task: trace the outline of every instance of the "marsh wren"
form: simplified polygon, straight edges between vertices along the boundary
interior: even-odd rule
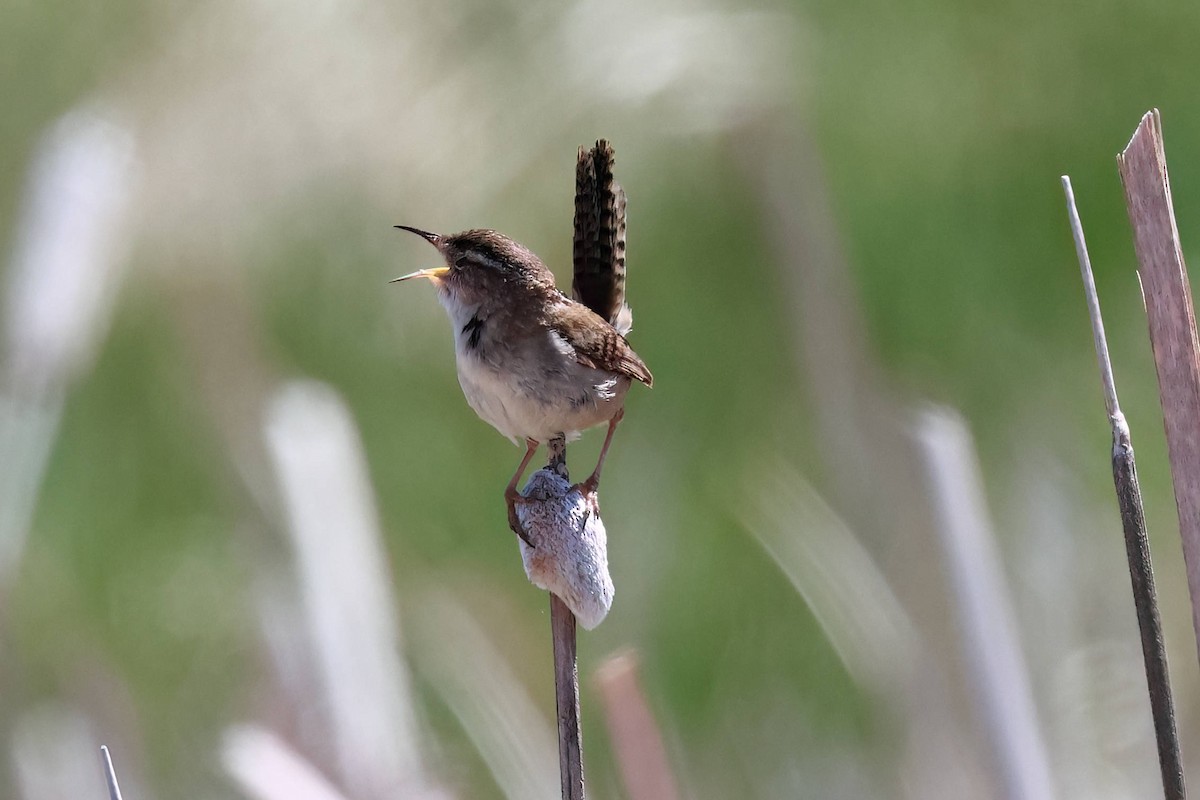
[[[517,242],[493,230],[473,230],[444,236],[407,226],[395,226],[422,237],[439,251],[446,265],[409,274],[392,282],[424,277],[434,284],[453,327],[458,378],[469,405],[479,416],[515,443],[524,440],[528,449],[504,492],[512,529],[526,539],[516,518],[514,504],[525,501],[516,488],[539,444],[561,434],[572,440],[584,430],[607,422],[608,429],[594,472],[578,486],[588,496],[594,495],[615,429],[623,415],[624,398],[633,380],[652,385],[652,374],[625,339],[632,319],[624,299],[623,221],[620,248],[620,272],[580,269],[581,260],[576,252],[576,296],[585,299],[597,297],[591,304],[605,315],[557,290],[554,276],[536,255]]]

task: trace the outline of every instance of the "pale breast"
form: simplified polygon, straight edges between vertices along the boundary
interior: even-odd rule
[[[506,335],[499,332],[498,317],[476,305],[463,305],[447,291],[438,293],[454,328],[457,369],[460,384],[470,406],[480,417],[516,443],[528,438],[543,442],[562,432],[575,439],[580,431],[609,421],[620,407],[631,383],[628,377],[583,366],[576,360],[572,346],[554,331],[541,328],[527,329],[515,336],[510,323]]]
[[[513,441],[529,438],[543,442],[562,432],[575,439],[580,431],[608,421],[620,407],[631,383],[627,377],[579,365],[572,354],[563,351],[554,334],[546,332],[541,340],[526,342],[517,347],[471,347],[469,340],[456,347],[458,377],[468,403],[479,416]]]

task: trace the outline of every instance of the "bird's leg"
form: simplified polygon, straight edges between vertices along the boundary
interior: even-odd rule
[[[517,469],[504,492],[507,508],[509,526],[517,535],[531,547],[535,546],[528,536],[520,522],[516,512],[516,503],[521,502],[526,502],[527,498],[520,495],[517,487],[523,474],[540,443],[532,439],[526,439],[527,450]]]
[[[523,474],[539,445],[538,441],[531,439],[526,439],[527,449],[525,454],[505,490],[505,499],[514,502],[526,499],[519,494],[517,487]]]
[[[602,446],[596,466],[590,476],[582,483],[573,488],[579,488],[585,496],[594,494],[597,490],[603,465],[617,426],[623,418],[624,410],[622,406],[609,422],[606,437]]]

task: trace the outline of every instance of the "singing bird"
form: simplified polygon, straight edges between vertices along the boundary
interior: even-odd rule
[[[615,429],[622,418],[624,398],[633,380],[652,386],[652,374],[624,337],[633,318],[623,299],[610,310],[611,321],[556,289],[554,276],[534,253],[510,238],[492,230],[474,230],[444,236],[407,226],[396,226],[422,237],[440,251],[446,265],[405,275],[395,281],[424,278],[433,282],[453,327],[458,378],[469,405],[483,419],[515,443],[524,440],[528,449],[504,492],[513,519],[513,504],[524,501],[516,487],[540,443],[560,434],[574,440],[584,430],[607,422],[609,428],[594,471],[579,487],[588,495],[595,493]]]

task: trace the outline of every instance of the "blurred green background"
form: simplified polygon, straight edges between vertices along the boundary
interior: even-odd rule
[[[94,752],[66,744],[108,742],[133,798],[254,797],[229,769],[229,726],[251,722],[273,731],[351,798],[376,796],[340,774],[323,695],[312,689],[288,514],[264,428],[280,389],[297,378],[323,382],[341,397],[361,439],[426,779],[447,797],[522,797],[486,741],[544,742],[554,717],[546,596],[526,583],[500,494],[521,453],[473,415],[456,385],[450,330],[429,286],[388,286],[387,279],[434,264],[425,244],[390,229],[398,222],[444,232],[491,226],[529,245],[568,284],[575,147],[610,138],[629,200],[629,299],[636,315],[631,342],[656,375],[654,390],[634,388],[606,470],[603,499],[616,601],[606,622],[580,638],[587,772],[593,797],[626,797],[594,673],[613,653],[630,648],[682,794],[693,797],[1004,797],[980,718],[912,429],[927,401],[957,408],[974,434],[1047,762],[1062,796],[1143,797],[1157,792],[1157,770],[1108,461],[1108,430],[1058,176],[1072,175],[1091,250],[1121,397],[1138,448],[1186,758],[1195,764],[1197,666],[1154,378],[1115,156],[1149,107],[1162,108],[1175,205],[1187,257],[1200,211],[1195,3],[812,3],[548,2],[80,3],[9,2],[0,14],[0,227],[6,280],[0,584],[0,797],[49,798],[78,779],[102,793]],[[481,686],[472,713],[444,664],[473,664],[535,712],[527,730]],[[545,796],[555,796],[553,741],[531,752]],[[594,431],[569,450],[575,472],[589,470],[603,435]],[[807,544],[793,563],[779,549],[789,536]],[[474,628],[434,625],[451,608]],[[377,796],[426,796],[393,787]]]

